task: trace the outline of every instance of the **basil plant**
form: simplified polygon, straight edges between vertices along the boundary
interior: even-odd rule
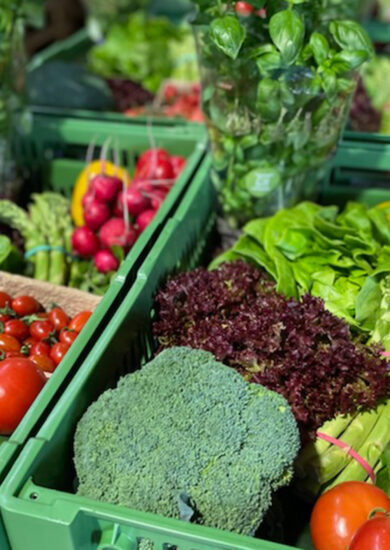
[[[250,4],[234,1],[196,0],[197,14],[194,22],[202,82],[202,103],[212,147],[214,166],[213,176],[219,191],[220,202],[224,216],[232,227],[238,227],[255,217],[271,214],[278,209],[292,205],[303,198],[312,198],[326,169],[346,120],[351,98],[355,88],[359,67],[373,55],[372,44],[362,27],[356,21],[343,19],[328,21],[326,17],[329,2],[324,0],[251,0]]]

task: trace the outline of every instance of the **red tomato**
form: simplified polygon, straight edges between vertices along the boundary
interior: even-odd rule
[[[26,339],[29,335],[29,327],[22,321],[18,319],[11,319],[6,322],[4,328],[4,333],[14,337],[21,342]]]
[[[59,336],[59,340],[63,343],[68,345],[71,346],[75,340],[77,338],[78,334],[76,331],[72,331],[68,329],[63,329],[65,330],[62,330]]]
[[[54,344],[51,350],[50,354],[50,358],[54,361],[55,365],[58,365],[62,360],[66,354],[69,348],[69,345],[68,345],[61,342]]]
[[[52,372],[56,369],[56,365],[52,359],[47,355],[37,354],[31,354],[30,358],[29,359],[35,363],[42,371],[47,372]]]
[[[379,516],[371,519],[364,523],[359,529],[355,535],[349,548],[349,550],[390,550],[390,517],[383,516]]]
[[[38,312],[43,308],[36,299],[30,296],[20,296],[11,301],[11,306],[15,313],[16,313],[20,316],[24,316],[33,314]]]
[[[79,334],[83,328],[92,314],[92,312],[88,311],[82,311],[74,316],[69,324],[68,328],[71,330],[75,331]]]
[[[390,500],[384,492],[378,488],[363,482],[352,481],[342,483],[328,491],[319,498],[315,505],[312,513],[310,526],[312,539],[315,550],[347,550],[352,539],[356,532],[367,520],[373,509],[378,508],[390,511]]]
[[[8,351],[6,352],[5,353],[5,358],[18,357],[25,357],[22,353],[15,351]]]
[[[2,333],[1,335],[0,333],[0,350],[7,352],[10,351],[14,351],[19,352],[21,347],[21,345],[19,341],[15,338],[14,337],[7,334]]]
[[[56,330],[57,331],[59,332],[68,325],[69,321],[69,319],[65,312],[60,308],[53,308],[48,315],[48,320],[52,323]]]
[[[235,6],[235,10],[238,15],[244,16],[248,16],[254,11],[254,7],[250,4],[248,2],[242,1],[237,1]]]
[[[2,314],[0,314],[0,323],[5,323],[7,321],[11,318],[10,315]]]
[[[25,358],[9,358],[0,362],[0,433],[3,435],[10,435],[18,425],[34,400],[46,382],[45,376],[33,362]]]
[[[32,345],[30,351],[31,356],[34,355],[44,355],[49,356],[51,348],[49,344],[45,342],[41,341],[38,341]]]
[[[30,326],[30,333],[32,337],[38,340],[44,340],[48,339],[53,335],[54,331],[54,326],[48,321],[42,320],[44,321],[34,321]]]
[[[7,306],[7,305],[11,305],[12,299],[10,295],[4,292],[0,292],[0,308],[3,308]]]
[[[27,347],[27,348],[30,352],[32,347],[33,346],[39,342],[37,339],[30,336],[23,342],[23,347]]]

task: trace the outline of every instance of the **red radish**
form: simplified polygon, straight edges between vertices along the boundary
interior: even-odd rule
[[[151,205],[153,210],[158,210],[158,209],[161,205],[165,199],[168,192],[168,190],[158,189],[156,189],[151,192],[149,196],[151,200]]]
[[[99,247],[99,243],[97,238],[91,229],[85,226],[74,229],[72,236],[72,245],[74,252],[78,254],[79,256],[87,258],[93,256],[98,251]]]
[[[126,189],[125,195],[125,199],[130,216],[138,216],[142,212],[150,207],[150,202],[148,198],[142,194],[136,186],[132,185]]]
[[[136,222],[139,230],[141,232],[152,222],[156,212],[155,210],[146,210],[140,214],[137,218]]]
[[[82,202],[83,210],[86,210],[94,199],[94,195],[91,189],[88,189],[88,190],[84,195],[82,199]]]
[[[155,163],[162,159],[168,161],[170,157],[167,151],[163,149],[155,148],[157,149],[150,149],[141,154],[137,162],[136,168],[139,169],[143,167],[146,164],[151,162]]]
[[[95,255],[94,259],[95,265],[98,271],[102,273],[108,273],[112,271],[116,271],[119,266],[119,262],[115,256],[113,255],[111,251],[107,250],[99,250]]]
[[[170,160],[171,160],[171,164],[173,169],[175,179],[178,175],[179,175],[184,168],[186,163],[186,159],[180,156],[172,156]]]
[[[94,200],[89,203],[87,207],[84,211],[84,216],[85,224],[91,229],[95,231],[99,229],[110,217],[111,213],[110,208],[105,204],[96,200]]]
[[[144,179],[159,180],[168,180],[173,179],[174,175],[171,163],[169,159],[168,160],[164,159],[154,160],[151,158],[150,162],[144,164],[141,168],[137,168],[135,175],[136,178]]]
[[[112,202],[116,197],[118,193],[122,187],[122,182],[119,177],[104,175],[106,174],[101,174],[94,177],[91,181],[91,188],[94,194],[95,198],[102,202]]]
[[[175,99],[177,96],[178,91],[176,87],[172,84],[167,84],[164,89],[164,100],[167,102],[169,102]]]
[[[117,196],[113,209],[114,216],[118,217],[122,217],[123,215],[123,192],[121,191]]]
[[[134,228],[131,225],[126,233],[125,221],[121,218],[111,218],[100,228],[99,237],[101,243],[103,247],[110,249],[115,245],[127,248],[131,247],[136,240],[137,234]]]

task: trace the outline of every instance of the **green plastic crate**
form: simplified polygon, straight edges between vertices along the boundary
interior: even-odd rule
[[[76,177],[83,165],[81,158],[85,153],[87,145],[93,135],[98,135],[97,142],[102,143],[107,136],[112,135],[118,138],[123,159],[127,159],[129,165],[134,164],[135,156],[149,146],[150,131],[157,146],[166,147],[170,152],[184,155],[187,159],[187,165],[160,208],[154,220],[141,235],[121,266],[115,278],[79,337],[33,404],[12,436],[0,445],[0,483],[4,478],[27,439],[35,434],[45,417],[54,405],[98,338],[102,330],[121,303],[135,280],[137,271],[166,224],[185,194],[189,184],[203,162],[207,140],[206,134],[200,139],[186,131],[153,128],[149,130],[140,126],[125,125],[105,125],[104,130],[94,122],[79,123],[63,120],[59,125],[58,120],[45,117],[36,117],[34,121],[33,134],[29,139],[19,144],[19,156],[23,157],[35,183],[39,181],[43,188],[51,188],[69,195]],[[0,549],[6,549],[5,544],[1,540],[2,533],[0,525]]]
[[[77,119],[84,119],[97,120],[101,122],[122,122],[140,124],[144,125],[148,120],[152,120],[154,124],[165,126],[174,127],[181,125],[192,129],[192,131],[204,132],[204,125],[200,123],[192,122],[180,118],[162,117],[150,117],[144,116],[134,117],[129,117],[119,112],[111,111],[98,111],[82,109],[68,109],[53,107],[36,106],[32,105],[31,108],[34,113],[41,114],[46,114],[59,117],[73,117]],[[55,43],[35,55],[28,64],[28,70],[31,71],[50,61],[57,61],[78,62],[84,66],[88,50],[92,47],[93,43],[88,34],[87,29],[84,28],[65,39]],[[177,19],[177,13],[174,7],[175,2],[168,3],[165,10],[155,8],[151,11],[156,14],[166,15],[175,20]],[[184,0],[182,10],[184,10],[186,2]]]
[[[390,43],[390,23],[383,22],[376,20],[364,20],[364,26],[373,42],[376,43],[386,44]]]
[[[200,263],[212,233],[215,220],[215,193],[208,178],[211,161],[209,155],[189,187],[185,197],[175,214],[170,220],[139,270],[135,283],[113,314],[109,324],[99,338],[46,420],[34,436],[28,441],[0,489],[0,509],[13,550],[71,550],[75,549],[96,550],[136,550],[139,539],[145,538],[153,541],[155,550],[164,550],[171,545],[181,550],[286,550],[290,547],[225,532],[91,500],[73,494],[75,475],[72,464],[72,441],[77,422],[89,405],[108,387],[114,386],[121,375],[139,367],[152,357],[154,343],[151,334],[151,321],[153,314],[153,301],[156,291],[169,274],[194,267]],[[307,529],[298,540],[299,548],[311,549]],[[323,200],[328,203],[331,199],[324,187]],[[345,199],[357,199],[356,193],[352,190]]]

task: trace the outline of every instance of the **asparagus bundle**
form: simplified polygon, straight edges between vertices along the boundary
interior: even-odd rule
[[[296,471],[300,479],[297,483],[298,487],[309,495],[315,496],[345,481],[371,481],[368,472],[359,461],[352,457],[348,450],[353,449],[371,468],[375,472],[382,468],[381,456],[386,447],[390,444],[390,399],[384,403],[379,404],[375,409],[361,412],[353,416],[339,416],[325,424],[319,431],[340,441],[345,444],[347,448],[341,448],[322,439],[318,439],[304,448],[296,463]]]
[[[70,250],[70,235],[72,231],[72,225],[69,201],[60,195],[55,193],[47,192],[40,195],[36,194],[32,196],[33,201],[28,208],[28,212],[19,207],[12,202],[7,200],[0,201],[0,222],[4,223],[19,231],[24,238],[26,255],[33,267],[33,274],[34,278],[51,282],[55,284],[66,284],[68,272],[68,263],[66,255]]]

